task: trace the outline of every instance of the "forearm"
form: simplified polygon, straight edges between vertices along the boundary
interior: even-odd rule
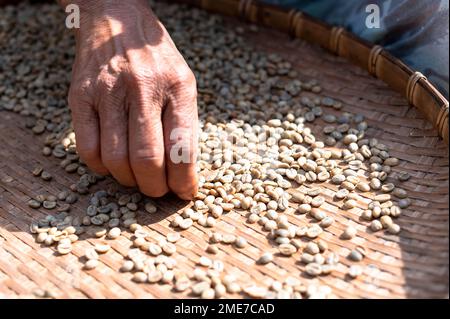
[[[121,0],[57,0],[59,5],[64,8],[71,4],[77,5],[80,9],[81,12],[87,12],[89,13],[115,11],[113,10],[123,8],[134,6],[137,6],[145,8],[150,8],[148,2],[144,0],[129,0],[125,1]]]

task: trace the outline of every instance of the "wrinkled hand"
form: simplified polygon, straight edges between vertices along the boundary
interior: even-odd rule
[[[143,193],[153,197],[159,197],[171,190],[183,199],[191,199],[197,190],[197,179],[195,169],[195,161],[197,145],[197,123],[196,82],[193,74],[175,46],[166,30],[144,1],[86,1],[79,1],[81,12],[80,29],[76,29],[76,53],[69,96],[69,101],[77,143],[77,149],[82,160],[94,171],[100,174],[110,174],[122,184],[128,186],[138,186]],[[172,146],[183,145],[185,160],[178,164],[179,159],[173,160],[171,154]],[[177,150],[172,154],[180,154]]]

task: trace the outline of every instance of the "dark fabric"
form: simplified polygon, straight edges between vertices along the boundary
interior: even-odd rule
[[[295,7],[330,24],[344,26],[350,31],[371,42],[382,45],[394,55],[412,68],[423,73],[448,99],[449,95],[449,4],[448,0],[259,0],[261,1],[288,7]],[[368,4],[376,4],[380,9],[380,28],[367,28],[366,19],[370,13],[365,12]]]

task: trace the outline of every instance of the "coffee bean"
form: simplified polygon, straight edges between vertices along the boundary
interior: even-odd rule
[[[401,228],[398,224],[392,223],[388,225],[387,230],[389,233],[394,234],[398,234],[400,232]]]
[[[52,179],[52,175],[48,172],[46,171],[42,171],[41,175],[40,175],[43,180],[46,181],[50,181]]]
[[[378,220],[373,220],[370,225],[370,229],[375,232],[376,232],[382,229],[383,227],[380,221]]]
[[[318,254],[320,251],[319,247],[316,243],[312,242],[309,242],[306,246],[304,250],[304,252],[305,252],[312,255]]]
[[[349,267],[348,274],[351,278],[356,278],[362,274],[362,268],[359,266],[357,265],[353,265]]]
[[[273,261],[273,255],[269,253],[266,253],[264,254],[259,258],[257,262],[264,265]]]
[[[95,251],[98,253],[103,254],[109,251],[110,250],[110,246],[107,244],[96,244],[95,247]]]
[[[305,268],[305,272],[309,275],[313,277],[319,276],[322,272],[322,266],[316,263],[308,263]]]
[[[28,202],[29,207],[36,209],[40,208],[41,204],[39,201],[32,199],[31,198]]]
[[[120,228],[116,227],[112,228],[111,228],[108,233],[108,237],[111,239],[115,239],[119,237],[121,235],[121,231]]]
[[[234,243],[237,248],[243,248],[247,246],[247,244],[248,244],[246,239],[242,237],[238,237],[235,242],[236,243]]]
[[[348,256],[349,259],[354,261],[358,262],[362,260],[364,256],[359,251],[355,249],[356,250],[352,250]]]
[[[54,201],[49,201],[47,200],[42,203],[42,204],[44,208],[50,210],[55,208],[56,206],[56,202]]]
[[[408,172],[399,172],[397,176],[397,179],[402,182],[407,181],[409,180],[411,176],[410,175]]]
[[[357,230],[353,227],[352,226],[348,226],[341,235],[342,239],[351,239],[355,237],[357,233]]]

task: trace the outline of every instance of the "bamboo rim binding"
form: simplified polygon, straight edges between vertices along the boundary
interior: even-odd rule
[[[250,10],[253,3],[253,0],[240,0],[238,8],[239,16],[239,17],[245,21],[247,21],[249,20]]]
[[[331,52],[337,55],[338,55],[339,51],[339,43],[342,33],[346,30],[342,27],[336,27],[336,26],[332,28],[330,36],[329,48]]]
[[[370,52],[368,62],[368,69],[369,73],[376,77],[377,77],[376,70],[376,66],[378,57],[380,56],[384,49],[380,45],[377,45],[373,46]]]
[[[448,128],[449,112],[449,105],[448,100],[447,102],[441,109],[438,116],[437,120],[437,124],[439,132],[441,136],[445,136],[445,133],[450,133],[448,132],[449,126]]]
[[[293,9],[288,13],[289,25],[288,32],[291,37],[295,37],[301,34],[301,24],[303,16],[303,12]],[[299,29],[300,27],[300,31],[296,31]]]
[[[410,104],[414,105],[413,101],[416,84],[421,80],[427,80],[425,76],[421,73],[417,71],[410,76],[410,77],[407,83],[405,95],[407,100]]]

